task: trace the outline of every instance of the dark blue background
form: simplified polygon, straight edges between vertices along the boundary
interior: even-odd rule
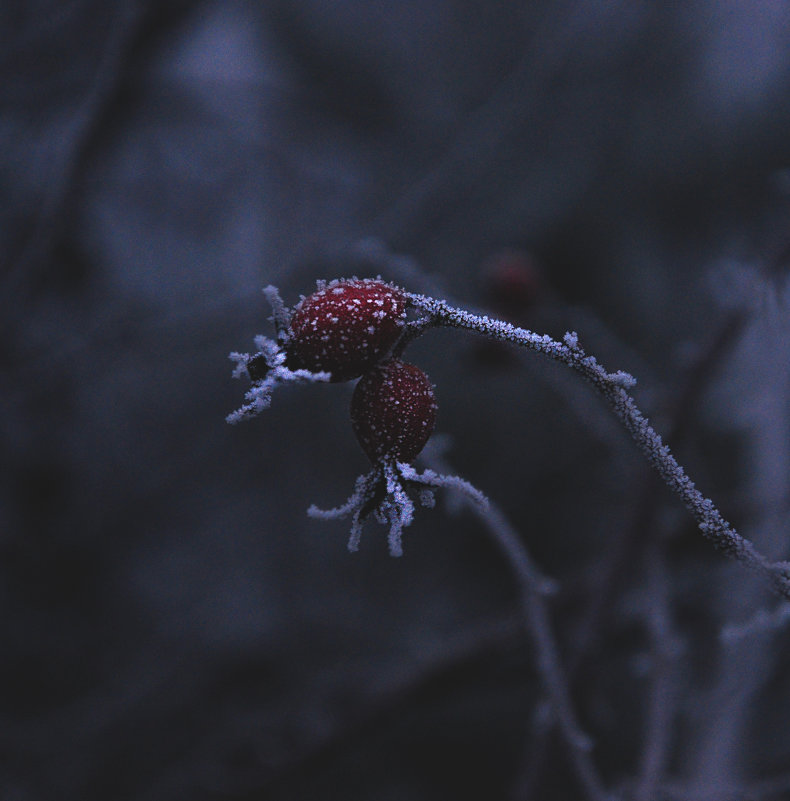
[[[790,451],[790,317],[785,277],[790,244],[790,7],[783,3],[399,2],[38,2],[0,8],[0,796],[7,801],[517,798],[582,798],[557,737],[541,728],[542,693],[531,645],[520,626],[515,575],[478,523],[442,507],[419,511],[399,561],[387,556],[384,528],[370,522],[359,554],[346,553],[347,524],[307,519],[307,506],[340,504],[367,465],[347,421],[350,385],[287,387],[259,419],[233,429],[222,421],[241,401],[245,385],[230,378],[229,350],[250,350],[255,333],[271,333],[261,286],[276,283],[291,304],[319,278],[377,274],[558,336],[572,328],[609,369],[627,369],[640,379],[635,395],[704,490],[770,558],[787,558]],[[549,605],[579,718],[596,743],[593,758],[607,786],[627,793],[644,781],[653,680],[664,668],[654,645],[671,644],[658,799],[786,798],[789,791],[787,626],[722,645],[720,632],[777,603],[753,577],[705,544],[678,501],[661,488],[604,404],[578,378],[536,356],[483,347],[468,334],[432,331],[408,351],[437,384],[440,433],[451,436],[448,457],[456,470],[502,505],[541,568],[559,582]],[[503,251],[538,287],[528,299],[496,284]],[[651,640],[657,592],[666,599],[670,628]],[[373,238],[414,261],[372,256],[359,242]]]

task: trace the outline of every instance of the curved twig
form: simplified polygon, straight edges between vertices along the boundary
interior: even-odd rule
[[[580,345],[575,332],[567,333],[562,342],[501,321],[453,307],[443,301],[412,293],[405,293],[411,304],[428,315],[435,325],[466,329],[496,340],[508,342],[540,352],[580,373],[609,403],[642,452],[670,489],[678,495],[694,517],[702,534],[727,556],[736,559],[768,580],[774,590],[785,598],[790,599],[790,565],[785,562],[771,562],[757,550],[752,542],[739,534],[726,520],[712,501],[700,492],[642,413],[627,390],[636,383],[633,377],[622,371],[608,373],[593,356],[587,355]]]

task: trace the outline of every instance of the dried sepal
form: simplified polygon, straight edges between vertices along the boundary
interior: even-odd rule
[[[232,374],[236,378],[247,377],[252,381],[251,386],[245,395],[245,404],[225,418],[227,423],[234,424],[253,417],[270,406],[273,389],[279,384],[293,382],[329,382],[330,374],[326,372],[315,373],[302,369],[293,370],[286,366],[286,354],[281,345],[275,341],[259,335],[255,337],[257,352],[253,354],[234,352],[229,355],[236,364]]]
[[[290,318],[290,312],[282,301],[276,288],[268,285],[263,291],[272,308],[273,314],[271,318],[277,331],[278,341],[259,335],[254,338],[256,353],[232,352],[228,357],[236,364],[231,376],[235,378],[245,377],[251,381],[251,386],[245,395],[246,403],[226,417],[226,422],[234,424],[251,418],[270,406],[273,389],[279,384],[293,382],[325,382],[331,380],[328,372],[314,372],[304,369],[294,369],[288,365],[288,354],[285,346]]]
[[[351,516],[351,529],[348,544],[349,551],[358,551],[363,523],[372,515],[378,522],[389,526],[388,545],[390,554],[395,557],[402,556],[402,531],[413,522],[415,506],[411,496],[415,494],[422,506],[430,507],[434,505],[434,489],[446,488],[463,493],[475,503],[483,507],[489,505],[486,497],[469,483],[456,476],[440,475],[431,470],[426,470],[421,473],[408,463],[381,459],[369,472],[358,477],[353,493],[343,505],[329,510],[323,510],[313,505],[307,510],[310,517],[321,519],[333,519]]]

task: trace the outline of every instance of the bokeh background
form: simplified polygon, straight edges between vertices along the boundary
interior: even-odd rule
[[[357,555],[346,552],[347,524],[307,519],[307,506],[342,503],[367,465],[347,420],[351,385],[285,387],[262,417],[235,428],[223,423],[247,388],[230,377],[229,350],[251,350],[254,334],[271,332],[262,286],[275,283],[291,305],[320,278],[374,274],[556,336],[572,328],[609,370],[627,369],[640,379],[634,395],[705,493],[770,559],[788,559],[790,447],[790,8],[785,2],[547,2],[239,0],[37,0],[0,6],[0,796],[4,801],[390,799],[567,799],[595,797],[573,769],[578,756],[559,737],[521,611],[519,577],[484,525],[452,501],[421,512],[405,536],[403,559],[387,556],[385,529],[371,521]],[[436,383],[444,460],[501,506],[540,570],[557,584],[545,601],[576,715],[594,745],[590,755],[602,787],[621,798],[779,801],[790,797],[790,614],[762,583],[704,541],[679,501],[662,488],[604,403],[567,369],[454,332],[431,332],[408,350]]]

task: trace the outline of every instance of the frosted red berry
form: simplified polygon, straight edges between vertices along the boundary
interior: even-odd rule
[[[420,368],[397,359],[389,359],[375,367],[360,379],[352,396],[351,415],[353,429],[363,449],[373,463],[386,457],[407,463],[415,458],[426,444],[434,428],[437,408],[433,387],[428,377]]]
[[[306,369],[313,372],[330,371],[332,381],[343,381],[360,376],[387,353],[401,334],[406,318],[406,300],[401,290],[378,279],[349,279],[334,281],[298,303],[291,318],[288,343],[286,347],[289,367]]]

